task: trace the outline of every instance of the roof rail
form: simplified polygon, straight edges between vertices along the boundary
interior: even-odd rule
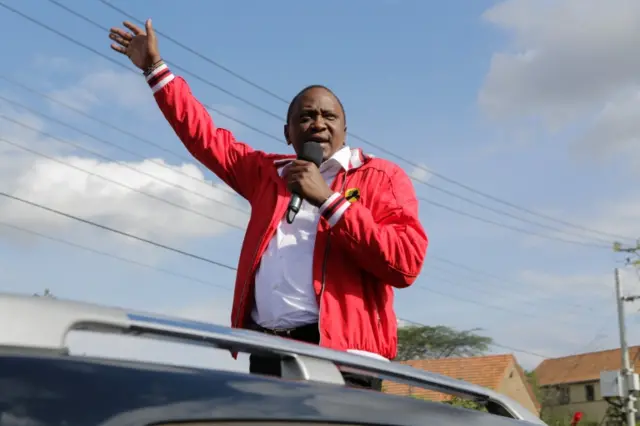
[[[195,345],[214,347],[241,352],[282,355],[283,376],[290,379],[314,381],[345,385],[340,370],[346,369],[363,374],[474,400],[486,404],[489,412],[538,424],[545,424],[539,418],[516,402],[505,396],[487,388],[397,363],[392,363],[294,341],[247,330],[243,330],[207,323],[96,305],[50,298],[0,293],[0,347],[17,347],[39,349],[66,350],[66,337],[70,331],[77,330],[143,336]]]

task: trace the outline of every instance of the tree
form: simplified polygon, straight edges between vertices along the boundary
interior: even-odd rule
[[[533,392],[536,398],[539,402],[542,402],[542,398],[543,394],[542,390],[539,385],[535,371],[531,371],[525,370],[524,373],[528,383],[530,385]]]
[[[488,350],[489,345],[493,343],[492,338],[475,334],[478,330],[459,331],[446,326],[417,326],[413,325],[399,328],[398,333],[398,354],[395,361],[402,361],[420,359],[433,359],[451,357],[464,357],[481,355]]]

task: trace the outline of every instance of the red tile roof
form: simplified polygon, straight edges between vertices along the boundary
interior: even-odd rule
[[[418,360],[407,361],[401,363],[420,369],[462,380],[497,391],[500,384],[510,366],[517,363],[513,355],[496,355],[461,358],[449,358]],[[407,385],[389,382],[384,382],[384,391],[392,394],[409,396],[414,395],[436,401],[443,401],[451,399],[451,396],[440,393],[419,388],[412,388]],[[534,396],[532,401],[536,401]]]
[[[551,385],[595,381],[599,380],[601,371],[614,370],[620,370],[621,366],[621,353],[619,348],[604,351],[588,353],[552,359],[545,359],[535,370],[536,378],[539,386],[547,386]],[[630,357],[632,361],[640,357],[640,346],[635,346],[630,348]]]

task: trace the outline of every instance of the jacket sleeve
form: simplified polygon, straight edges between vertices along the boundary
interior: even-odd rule
[[[151,88],[157,103],[164,116],[186,148],[195,158],[215,174],[235,191],[249,201],[252,197],[254,187],[259,178],[258,157],[259,153],[247,145],[236,141],[232,133],[228,130],[216,127],[206,108],[193,96],[189,87],[185,80],[174,75],[165,63],[146,77],[147,82]]]
[[[384,282],[398,288],[408,287],[416,280],[422,268],[426,255],[428,238],[419,220],[418,211],[418,203],[413,186],[409,178],[402,169],[396,168],[389,173],[381,172],[384,176],[376,188],[374,201],[370,202],[371,210],[358,202],[350,203],[343,195],[336,193],[327,200],[320,208],[321,214],[332,228],[332,239],[339,241],[362,268]]]

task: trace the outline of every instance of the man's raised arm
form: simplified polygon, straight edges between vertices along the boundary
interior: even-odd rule
[[[110,37],[115,43],[111,44],[112,49],[129,57],[134,65],[144,71],[147,81],[164,116],[186,148],[193,156],[239,194],[248,200],[252,199],[254,184],[259,178],[258,153],[246,144],[237,142],[230,131],[216,127],[207,109],[193,96],[189,87],[185,80],[174,75],[162,60],[158,50],[157,41],[150,19],[145,24],[146,32],[128,21],[123,23],[129,31],[118,28],[111,28]]]

